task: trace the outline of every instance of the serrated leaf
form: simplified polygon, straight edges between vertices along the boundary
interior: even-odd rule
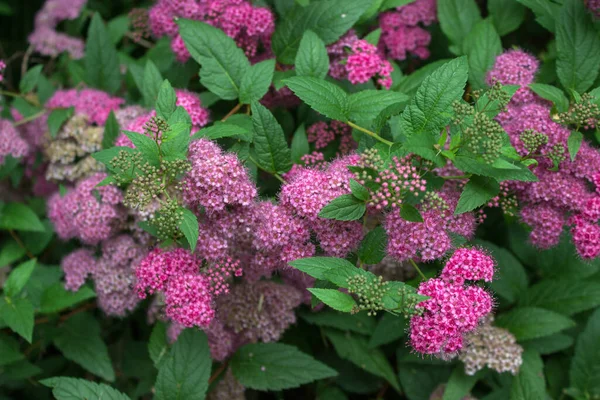
[[[408,100],[408,96],[398,92],[379,90],[364,90],[357,93],[351,94],[348,98],[348,108],[347,112],[348,118],[353,121],[369,121],[373,120],[384,110],[388,107],[397,104],[406,102]]]
[[[121,85],[121,77],[119,61],[117,52],[99,13],[95,13],[92,18],[88,31],[84,58],[85,64],[86,81],[90,86],[105,90],[110,93],[116,93]]]
[[[343,293],[336,289],[330,289],[308,288],[307,290],[314,295],[321,301],[326,305],[334,309],[335,310],[347,313],[349,313],[358,306],[355,301],[349,294]]]
[[[340,357],[349,361],[370,373],[383,378],[387,380],[396,391],[400,391],[399,384],[394,372],[386,357],[380,349],[375,349],[369,348],[366,338],[360,336],[329,329],[324,329],[325,336],[332,342],[337,353]]]
[[[160,72],[154,63],[150,60],[148,60],[144,68],[143,78],[142,85],[140,89],[143,97],[144,103],[147,107],[152,107],[156,104],[161,86],[163,82],[163,78]]]
[[[31,343],[34,325],[34,308],[31,302],[25,298],[16,298],[12,299],[0,299],[0,317],[6,324],[9,328],[24,338],[27,342]]]
[[[185,208],[180,208],[183,215],[182,219],[179,225],[180,229],[184,235],[190,246],[192,253],[194,252],[196,247],[199,235],[199,226],[198,221],[196,215],[189,210]]]
[[[587,91],[592,85],[598,75],[600,62],[600,37],[583,2],[576,0],[565,0],[557,19],[556,26],[556,34],[557,56],[556,67],[557,75],[561,83],[565,88],[572,89],[580,93]]]
[[[39,381],[45,386],[52,388],[52,393],[57,400],[131,400],[128,396],[105,384],[100,384],[87,380],[68,377],[54,377]]]
[[[351,178],[350,183],[350,188],[353,195],[358,199],[362,201],[366,201],[370,198],[368,189],[363,186],[355,180]]]
[[[0,333],[0,367],[24,359],[24,355],[19,352],[19,342],[13,338],[3,333]]]
[[[322,1],[312,2],[306,7],[298,7],[286,14],[285,18],[277,23],[275,32],[272,37],[272,48],[277,57],[277,60],[285,64],[293,64],[305,30],[311,30],[322,39],[325,44],[330,44],[334,42],[342,35],[350,29],[370,5],[370,2],[362,0],[324,0]]]
[[[273,75],[275,67],[275,59],[270,59],[255,64],[246,70],[241,82],[239,98],[241,103],[245,104],[249,104],[255,101],[259,101],[266,94],[273,79]]]
[[[569,105],[569,101],[562,90],[554,86],[546,84],[538,83],[533,83],[528,86],[536,94],[544,99],[551,101],[556,107],[559,112],[564,112],[568,110]]]
[[[225,122],[216,121],[214,125],[202,129],[195,134],[191,139],[194,140],[201,138],[205,138],[209,139],[214,140],[227,137],[235,137],[245,141],[251,141],[253,137],[253,133],[249,131],[238,125],[230,123],[229,121]]]
[[[164,322],[158,321],[155,325],[152,330],[149,341],[148,345],[148,349],[149,355],[154,364],[155,368],[159,368],[163,361],[167,359],[167,355],[169,350],[167,339],[167,327]]]
[[[291,153],[286,141],[283,130],[271,112],[261,104],[257,102],[252,102],[252,109],[253,113],[252,120],[254,131],[254,146],[258,160],[261,166],[268,171],[282,173],[287,172],[291,167]]]
[[[71,307],[84,301],[95,297],[96,293],[90,288],[86,286],[81,287],[78,291],[75,292],[66,290],[63,282],[57,282],[46,289],[42,295],[41,302],[40,311],[47,314],[51,313],[55,313]]]
[[[324,79],[329,71],[329,57],[324,42],[315,33],[308,29],[304,34],[300,43],[298,52],[295,59],[295,69],[298,76],[309,76]]]
[[[26,205],[21,203],[7,203],[2,209],[0,213],[0,229],[10,230],[11,229],[22,231],[35,232],[44,232],[45,228],[40,219],[32,209]]]
[[[286,85],[304,102],[316,111],[332,119],[335,119],[343,122],[347,121],[348,107],[348,97],[345,91],[338,86],[325,80],[312,77],[300,77],[296,76],[285,80]]]
[[[500,36],[503,36],[516,30],[521,25],[525,18],[526,11],[525,7],[516,0],[488,0],[488,11],[491,16],[495,27]]]
[[[524,340],[547,336],[571,327],[575,325],[574,321],[558,313],[540,308],[532,307],[520,307],[496,317],[496,325],[507,329],[519,340]]]
[[[486,74],[493,66],[497,56],[501,54],[503,50],[500,37],[489,17],[475,24],[472,30],[466,37],[463,44],[464,53],[468,56],[469,74],[469,80],[474,90],[486,88]]]
[[[111,110],[105,124],[103,137],[102,140],[102,148],[107,149],[113,146],[116,140],[120,133],[120,128],[117,120],[113,111]]]
[[[40,64],[33,67],[28,70],[22,78],[19,84],[19,91],[23,94],[29,93],[34,90],[38,83],[44,65]]]
[[[572,359],[569,374],[571,387],[578,388],[582,393],[595,394],[600,393],[600,346],[598,346],[598,339],[600,336],[600,309],[594,312],[589,318],[586,326],[577,339],[574,355]]]
[[[445,388],[442,400],[460,400],[469,394],[471,390],[479,379],[481,374],[469,375],[465,374],[465,368],[461,363],[454,368]]]
[[[180,399],[193,400],[204,400],[206,393],[212,365],[206,334],[198,329],[186,329],[179,336],[169,353],[168,357],[161,365],[155,385],[155,395],[157,400],[176,400]]]
[[[55,138],[57,134],[62,126],[67,120],[73,116],[74,112],[74,107],[67,108],[61,108],[53,109],[48,116],[47,122],[49,131],[52,138]]]
[[[528,400],[538,398],[545,392],[545,384],[543,372],[544,365],[540,355],[533,351],[527,351],[522,354],[523,362],[519,369],[519,372],[512,381],[510,393],[510,400]]]
[[[291,146],[291,154],[292,162],[296,164],[302,163],[301,162],[302,157],[310,152],[310,147],[308,141],[304,124],[300,124],[296,130],[292,139]]]
[[[570,157],[571,161],[574,161],[583,141],[583,135],[581,132],[575,131],[571,131],[571,133],[567,141],[567,144]]]
[[[235,353],[230,362],[233,374],[243,386],[257,390],[280,390],[292,388],[311,382],[332,377],[338,374],[332,369],[292,346],[280,343],[258,343],[245,345]]]
[[[359,220],[364,214],[366,210],[366,204],[352,195],[348,194],[346,195],[342,195],[332,200],[332,201],[322,208],[318,215],[322,218],[343,221]]]
[[[444,59],[440,60],[437,60],[423,66],[410,74],[405,76],[398,82],[394,82],[392,89],[399,92],[404,93],[411,97],[415,94],[421,84],[430,74],[441,66],[450,61],[452,61],[448,59]]]
[[[451,51],[457,55],[462,54],[462,45],[463,41],[472,30],[476,23],[481,20],[480,10],[474,0],[438,0],[437,5],[437,15],[440,22],[440,27],[444,33],[452,43]]]
[[[371,336],[368,344],[369,348],[375,348],[396,341],[404,336],[407,326],[407,320],[402,316],[398,316],[388,313],[384,313],[382,317],[379,321],[376,328]]]
[[[344,331],[349,331],[361,334],[370,335],[375,330],[375,319],[368,315],[366,311],[364,311],[351,315],[330,310],[325,310],[317,312],[310,312],[302,313],[301,317],[308,322],[313,325],[335,328]]]
[[[366,264],[371,264],[371,265],[379,263],[385,256],[385,251],[387,243],[387,235],[385,230],[380,225],[367,233],[360,245],[358,251],[358,256],[360,260]]]
[[[355,266],[345,259],[330,257],[311,257],[307,258],[299,259],[289,262],[289,265],[319,280],[325,280],[326,272],[330,270],[348,267],[356,268]]]
[[[524,5],[532,10],[536,17],[536,21],[542,26],[547,29],[551,32],[555,32],[556,17],[558,16],[561,11],[561,7],[560,4],[545,0],[516,0],[520,3]]]
[[[111,360],[108,353],[108,349],[101,336],[101,330],[98,321],[89,314],[80,313],[68,319],[61,327],[58,334],[53,340],[54,345],[61,351],[64,357],[78,364],[88,371],[108,381],[114,381],[115,375]]]
[[[559,333],[554,335],[546,336],[541,338],[533,339],[521,342],[521,344],[525,349],[529,350],[533,350],[537,352],[542,355],[552,354],[553,353],[564,350],[570,347],[574,344],[574,338],[566,334]]]
[[[161,147],[162,159],[166,161],[185,160],[187,159],[188,147],[189,147],[191,127],[191,121],[184,122],[173,122],[169,123],[169,129],[165,132],[163,134],[161,141]],[[176,111],[184,108],[177,107]],[[177,111],[171,115],[176,115]],[[175,120],[172,117],[171,121]],[[183,120],[186,119],[181,116]]]
[[[13,269],[3,285],[4,294],[9,297],[13,297],[18,295],[21,291],[28,281],[36,265],[36,259],[31,259],[19,265]]]
[[[236,44],[233,39],[228,36],[221,30],[202,22],[185,19],[180,19],[176,22],[180,28],[180,34],[192,57],[201,65],[200,76],[200,83],[223,100],[233,100],[238,98],[242,80],[250,66],[249,62],[244,53]]]
[[[594,308],[600,305],[600,284],[592,281],[558,280],[543,280],[529,288],[524,294],[519,304],[523,306],[530,306],[543,308],[560,313],[564,315],[572,315],[590,309]]]
[[[407,203],[402,203],[401,207],[400,208],[400,215],[405,221],[420,223],[424,221],[422,216],[418,209],[417,209],[413,206]]]
[[[509,180],[513,180],[527,182],[537,182],[538,180],[537,176],[530,171],[524,164],[518,161],[514,160],[511,161],[505,160],[512,164],[511,168],[498,168],[487,164],[473,158],[461,155],[457,155],[453,161],[455,167],[464,172],[493,178],[500,182]]]
[[[462,192],[454,213],[456,215],[471,211],[487,203],[489,200],[498,195],[500,188],[499,183],[494,179],[486,177],[474,175],[469,180]]]
[[[146,135],[135,132],[127,131],[123,131],[125,135],[129,138],[137,150],[141,152],[145,160],[149,162],[152,166],[160,166],[159,149],[157,143],[152,139]]]
[[[170,82],[165,79],[160,86],[157,96],[156,105],[156,110],[157,116],[162,118],[167,121],[175,111],[176,107],[176,101],[177,99],[175,90],[172,87]]]

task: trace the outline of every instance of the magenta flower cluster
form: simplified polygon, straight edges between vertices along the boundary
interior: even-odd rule
[[[46,105],[49,109],[65,108],[74,107],[76,114],[85,114],[90,122],[99,125],[104,125],[111,111],[117,111],[121,105],[126,101],[122,98],[114,97],[102,91],[94,89],[84,89],[82,90],[72,89],[66,90],[57,90],[54,94],[48,101]]]
[[[25,157],[30,152],[30,147],[27,142],[23,140],[15,128],[10,121],[0,118],[0,164],[3,164],[7,156],[11,156],[15,158]]]
[[[411,317],[410,328],[410,343],[418,353],[434,355],[446,359],[454,357],[464,346],[464,334],[474,331],[486,315],[490,313],[493,307],[493,300],[490,294],[484,289],[478,286],[465,284],[465,281],[491,281],[494,271],[494,261],[489,255],[478,249],[460,249],[450,258],[442,271],[441,277],[427,280],[419,285],[418,293],[430,298],[416,306],[423,314]]]
[[[314,143],[315,149],[319,150],[325,148],[339,137],[339,146],[337,146],[340,154],[348,154],[356,148],[356,143],[352,137],[352,129],[347,125],[339,121],[332,121],[328,122],[320,121],[313,124],[306,129],[307,137],[309,143]]]

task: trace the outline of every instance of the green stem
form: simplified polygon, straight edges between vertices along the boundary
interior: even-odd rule
[[[416,270],[422,279],[422,280],[426,280],[427,279],[423,273],[413,259],[409,259],[409,261],[411,264]]]
[[[44,109],[35,114],[34,114],[19,121],[14,123],[13,125],[16,126],[22,125],[26,123],[30,122],[42,116],[46,113],[46,110]]]
[[[359,126],[352,122],[348,121],[345,123],[355,129],[367,134],[368,135],[385,144],[389,146],[393,146],[393,142],[387,140],[383,138],[374,132],[371,131]]]
[[[256,165],[259,169],[272,175],[284,184],[288,184],[287,183],[284,178],[279,175],[278,173],[274,173],[264,168],[251,156],[249,156],[248,159]]]
[[[21,95],[21,94],[13,92],[0,90],[0,95],[3,95],[17,98],[22,96]]]

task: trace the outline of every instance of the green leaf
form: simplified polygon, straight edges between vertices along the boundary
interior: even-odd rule
[[[273,75],[275,67],[275,59],[270,59],[255,64],[246,70],[241,82],[239,98],[241,103],[246,104],[250,104],[255,101],[259,101],[266,94],[273,79]]]
[[[160,368],[163,362],[167,359],[167,355],[169,350],[167,339],[167,327],[164,322],[158,321],[155,325],[152,330],[148,345],[148,349],[149,355],[154,364],[155,367]]]
[[[291,146],[291,154],[292,162],[296,164],[300,164],[302,157],[310,152],[310,147],[308,141],[304,124],[300,124],[296,130],[292,139]]]
[[[89,372],[102,378],[108,381],[114,381],[115,377],[115,373],[108,353],[108,349],[101,336],[101,329],[97,320],[89,314],[84,313],[80,313],[68,319],[61,327],[58,334],[53,341],[54,345],[61,351],[64,357],[78,364]]]
[[[113,111],[111,110],[105,124],[103,137],[102,140],[102,148],[107,149],[113,146],[116,140],[120,133],[120,128],[117,120]]]
[[[384,0],[381,5],[379,9],[380,11],[384,11],[390,9],[400,7],[414,2],[417,0]]]
[[[52,138],[55,138],[62,126],[67,120],[73,116],[74,112],[74,107],[70,107],[68,108],[61,108],[53,109],[49,114],[47,122],[49,131]]]
[[[189,210],[183,207],[179,210],[181,210],[183,217],[179,227],[189,244],[192,252],[193,253],[196,247],[199,235],[199,226],[198,221],[196,215]]]
[[[369,348],[375,348],[396,341],[404,336],[407,326],[407,320],[402,316],[398,316],[388,313],[384,313],[371,336],[368,344]]]
[[[25,298],[15,298],[13,299],[0,299],[0,319],[4,320],[4,321],[9,328],[21,336],[31,344],[34,325],[34,308],[31,302]]]
[[[120,15],[111,19],[107,24],[107,28],[113,44],[117,45],[129,30],[130,23],[130,19],[128,15]]]
[[[568,110],[569,106],[569,101],[562,90],[554,86],[540,83],[533,83],[528,86],[536,94],[544,99],[551,101],[556,107],[559,112],[564,112]]]
[[[106,91],[113,94],[117,92],[121,85],[121,77],[119,61],[117,52],[99,13],[95,13],[92,18],[88,31],[84,59],[85,63],[86,81],[89,85]]]
[[[298,76],[309,76],[317,78],[324,79],[329,71],[329,57],[324,43],[315,33],[308,29],[304,34],[300,43],[299,49],[295,59],[295,68]]]
[[[140,89],[144,100],[144,104],[148,107],[152,107],[156,104],[161,86],[163,82],[163,78],[160,72],[154,63],[150,60],[148,60],[145,65],[142,86]]]
[[[19,342],[13,338],[3,333],[0,333],[0,367],[16,362],[25,358],[24,355],[19,352]]]
[[[57,282],[46,289],[42,295],[40,311],[45,314],[56,313],[76,305],[86,300],[94,298],[96,295],[92,289],[86,286],[81,287],[78,291],[75,292],[66,290],[63,282]]]
[[[464,365],[460,364],[454,368],[452,373],[445,388],[442,400],[460,400],[467,396],[478,380],[480,374],[470,375],[466,375]]]
[[[419,223],[424,221],[422,216],[418,209],[417,209],[413,206],[407,203],[402,203],[400,210],[400,216],[405,220],[411,222],[415,222]]]
[[[348,108],[347,112],[348,118],[353,121],[373,121],[383,110],[392,105],[406,102],[408,100],[408,96],[397,92],[381,90],[365,90],[352,94],[348,97]]]
[[[316,313],[314,312],[308,312],[300,314],[302,318],[311,324],[319,326],[335,328],[344,331],[349,331],[361,334],[370,335],[375,330],[375,319],[371,317],[364,311],[352,315],[325,309]]]
[[[32,232],[44,232],[45,228],[39,218],[31,208],[24,204],[20,203],[7,203],[0,211],[0,229],[9,230],[13,229],[16,230]]]
[[[192,141],[201,138],[207,138],[213,140],[228,137],[234,137],[246,141],[252,141],[253,136],[253,132],[247,130],[243,127],[232,123],[228,120],[227,122],[216,121],[214,125],[200,130],[192,137]]]
[[[319,217],[327,219],[333,219],[341,221],[351,221],[360,219],[364,214],[366,210],[366,204],[352,195],[348,194],[346,195],[342,195],[334,199],[320,210]]]
[[[497,56],[501,54],[503,50],[499,34],[497,33],[491,20],[488,18],[478,22],[464,40],[463,48],[468,57],[469,71],[469,81],[475,90],[487,87],[486,80],[486,74],[493,66]]]
[[[353,195],[358,199],[362,201],[367,201],[370,197],[368,189],[363,186],[355,180],[351,178],[350,183],[350,188]]]
[[[271,112],[261,104],[257,102],[252,102],[252,109],[253,112],[252,119],[254,130],[254,146],[259,164],[268,171],[282,173],[287,172],[291,167],[291,153],[286,140],[283,130]]]
[[[45,386],[52,388],[52,393],[57,400],[131,400],[128,396],[105,384],[99,384],[88,380],[66,377],[54,377],[39,381]]]
[[[499,193],[500,189],[499,183],[494,179],[486,177],[474,175],[469,180],[462,192],[454,213],[456,215],[471,211],[485,204]]]
[[[598,346],[598,339],[600,336],[600,309],[594,312],[589,318],[586,326],[577,339],[574,355],[572,359],[569,374],[571,387],[578,388],[581,392],[593,395],[600,393],[600,346]],[[588,399],[592,396],[586,396]]]
[[[152,166],[160,166],[159,149],[157,143],[152,139],[146,135],[135,132],[123,131],[125,135],[129,138],[135,147],[137,149],[141,152],[145,160],[149,162]]]
[[[307,7],[297,7],[286,15],[283,20],[278,22],[272,38],[272,48],[277,57],[277,60],[285,64],[290,64],[294,63],[304,32],[311,29],[326,45],[334,42],[342,35],[350,29],[370,5],[370,1],[358,0],[323,0],[310,3]]]
[[[551,335],[576,325],[571,319],[560,314],[544,309],[532,307],[519,307],[507,313],[501,314],[496,320],[496,325],[508,329],[519,341]]]
[[[583,140],[583,135],[581,132],[575,131],[571,131],[571,133],[568,139],[567,144],[570,157],[571,161],[574,161],[579,150],[582,142]]]
[[[545,0],[516,0],[520,3],[532,10],[536,17],[536,21],[542,26],[552,32],[555,32],[556,17],[560,14],[561,10],[560,4]]]
[[[176,101],[177,99],[175,91],[168,80],[164,80],[161,85],[158,92],[156,103],[156,110],[157,116],[162,118],[167,121],[176,110]]]
[[[560,351],[564,350],[570,347],[574,344],[574,338],[566,334],[559,333],[552,335],[539,338],[525,341],[521,342],[522,346],[527,350],[533,350],[543,355],[551,354]]]
[[[421,84],[430,74],[441,66],[450,61],[449,59],[443,59],[441,60],[437,60],[425,65],[413,72],[409,75],[404,76],[399,82],[394,82],[392,89],[406,94],[410,97],[414,95]]]
[[[500,182],[510,180],[529,182],[537,182],[538,180],[537,176],[530,171],[524,164],[515,160],[508,161],[503,158],[500,158],[510,164],[510,168],[498,168],[494,166],[491,166],[483,162],[467,156],[457,155],[453,161],[454,166],[464,172],[483,176],[492,177]]]
[[[158,375],[155,386],[155,395],[157,400],[203,400],[207,392],[212,362],[205,332],[195,329],[186,329],[179,336],[168,356],[159,369]]]
[[[375,46],[379,45],[378,44],[382,33],[381,28],[378,28],[368,33],[363,39],[364,40],[371,44]]]
[[[162,156],[164,161],[186,160],[188,151],[189,143],[191,139],[190,135],[191,127],[191,121],[184,122],[169,122],[169,129],[163,133],[161,147]],[[184,110],[182,115],[176,117],[181,120],[186,120],[185,117],[189,117]],[[172,115],[172,117],[179,114],[178,110],[183,110],[183,108],[179,106]],[[175,120],[171,118],[170,121]]]
[[[356,268],[355,266],[345,259],[330,257],[312,257],[308,258],[299,259],[289,262],[289,265],[319,280],[326,280],[326,273],[330,270],[352,267],[350,268]]]
[[[19,84],[19,89],[22,94],[25,94],[33,91],[37,85],[44,65],[40,64],[33,67],[28,70],[22,78]]]
[[[517,0],[488,0],[488,11],[491,16],[495,27],[500,36],[503,36],[516,30],[521,25],[525,18],[526,10],[523,5],[519,4]]]
[[[244,53],[236,44],[233,39],[228,36],[221,30],[202,22],[184,19],[179,19],[177,22],[180,28],[180,33],[192,57],[201,64],[200,77],[200,82],[209,90],[225,100],[233,100],[238,98],[243,77],[251,66]]]
[[[387,237],[385,229],[380,226],[378,226],[366,234],[358,250],[358,256],[360,260],[366,264],[376,264],[382,261],[385,256],[385,251],[387,244]]]
[[[9,239],[3,242],[0,246],[0,267],[3,267],[9,265],[18,260],[26,254],[25,249],[21,246],[14,240]]]
[[[248,388],[263,391],[267,390],[274,391],[292,388],[311,382],[332,377],[337,375],[336,371],[308,355],[301,352],[295,347],[280,343],[258,343],[245,345],[235,353],[230,362],[233,374],[242,385]]]
[[[404,148],[408,151],[413,152],[428,159],[441,161],[438,150],[433,147],[437,143],[442,129],[449,123],[452,113],[452,103],[462,97],[468,74],[467,60],[465,56],[453,60],[441,66],[425,79],[419,88],[415,96],[400,117],[395,119],[400,125],[395,129],[405,136]],[[395,140],[399,142],[399,135],[394,135]]]
[[[36,259],[31,259],[21,264],[12,270],[10,274],[4,283],[3,287],[5,295],[12,298],[18,295],[21,291],[28,281],[36,265]]]
[[[530,306],[543,308],[560,313],[564,315],[572,315],[590,309],[594,308],[600,305],[600,283],[588,281],[564,280],[544,280],[534,285],[527,290],[519,303],[521,306]]]
[[[396,391],[400,391],[399,384],[392,368],[387,359],[381,350],[369,348],[368,343],[366,338],[330,329],[324,329],[325,336],[331,341],[337,353],[342,359],[346,359],[362,369],[372,374],[386,379]]]
[[[543,370],[544,365],[540,355],[532,351],[527,351],[522,354],[523,362],[516,377],[512,381],[510,393],[510,400],[526,400],[542,398],[546,387],[544,379]]]
[[[458,55],[462,54],[462,45],[463,41],[472,30],[477,22],[481,20],[480,10],[474,0],[438,0],[437,4],[438,14],[441,29],[453,45],[450,49],[454,53]]]
[[[296,76],[285,80],[286,85],[303,101],[313,109],[318,112],[330,118],[345,122],[347,121],[348,107],[348,97],[345,91],[338,86],[325,80],[312,77],[300,77]]]
[[[598,75],[600,62],[600,37],[583,2],[576,0],[565,0],[558,16],[556,27],[556,41],[558,57],[556,63],[556,72],[561,83],[565,88],[570,89],[583,93],[591,87]]]
[[[419,364],[414,362],[412,363],[399,363],[399,376],[403,391],[407,399],[412,400],[429,400],[431,395],[441,384],[445,384],[448,381],[451,369],[444,365],[437,365]]]
[[[338,311],[349,313],[358,306],[355,301],[349,294],[343,293],[336,289],[328,289],[308,288],[307,290],[314,295],[321,301],[326,305]]]

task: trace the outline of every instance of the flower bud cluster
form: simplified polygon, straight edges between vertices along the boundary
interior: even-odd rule
[[[348,292],[356,295],[358,300],[358,307],[354,312],[366,310],[369,316],[375,316],[377,312],[385,309],[383,301],[383,297],[390,291],[389,282],[384,282],[383,277],[379,276],[376,280],[370,280],[364,275],[358,274],[347,279],[348,287]]]

